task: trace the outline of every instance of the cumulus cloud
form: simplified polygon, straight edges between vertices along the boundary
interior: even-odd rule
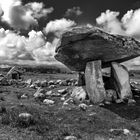
[[[51,21],[46,25],[45,30],[45,31],[47,34],[51,32],[57,34],[55,35],[59,34],[58,35],[64,32],[65,31],[70,29],[71,27],[76,25],[77,24],[73,21],[68,19],[62,18],[63,19],[59,19],[52,21]]]
[[[54,60],[55,48],[59,45],[60,41],[60,36],[54,36],[52,42],[46,41],[47,36],[44,36],[44,32],[43,34],[42,31],[38,31],[38,32],[33,30],[28,33],[28,37],[22,36],[12,31],[1,28],[0,31],[0,59],[9,60],[34,60],[37,62],[42,61],[46,61],[52,59]],[[51,32],[52,32],[56,35],[57,34],[54,33],[59,32],[59,35],[63,32],[67,30],[72,26],[76,24],[76,23],[70,20],[63,19],[59,19],[61,20],[50,21],[47,25],[45,29],[46,33],[47,34]]]
[[[140,40],[140,17],[139,19],[140,15],[140,9],[136,9],[138,10],[131,10],[126,13],[122,18],[123,19],[119,19],[118,17],[120,13],[118,12],[116,12],[108,10],[105,12],[101,13],[101,14],[97,19],[96,17],[96,21],[98,25],[102,26],[105,31],[115,34],[119,34],[133,37],[138,40]]]
[[[52,7],[48,8],[44,8],[44,5],[41,1],[40,3],[36,2],[34,2],[30,3],[26,4],[26,5],[32,12],[33,17],[39,19],[37,18],[46,17],[46,15],[47,15],[53,12],[54,8]]]
[[[2,27],[0,30],[0,58],[2,59],[11,60],[16,59],[29,60],[33,60],[37,59],[36,56],[37,58],[35,51],[36,50],[40,48],[41,50],[46,44],[46,43],[44,39],[43,34],[40,32],[31,31],[29,34],[29,37],[21,36],[13,32],[8,30],[4,30]],[[46,52],[48,51],[50,50],[46,50]]]
[[[78,16],[82,15],[83,13],[80,8],[79,5],[78,7],[74,7],[69,9],[66,10],[68,11],[66,11],[64,16],[67,17],[75,15]]]
[[[26,30],[30,28],[32,26],[37,26],[38,24],[38,23],[37,19],[46,16],[53,11],[53,8],[47,8],[49,9],[44,8],[44,7],[43,3],[36,3],[38,2],[29,3],[25,5],[22,4],[21,0],[0,0],[0,8],[3,12],[3,15],[1,14],[2,21],[4,21],[8,23],[9,25],[15,29],[21,29]]]
[[[118,12],[116,12],[108,10],[105,12],[101,13],[101,15],[97,18],[96,19],[97,24],[102,26],[105,31],[115,34],[124,34],[124,32],[122,28],[122,24],[117,17],[118,17],[120,13]]]

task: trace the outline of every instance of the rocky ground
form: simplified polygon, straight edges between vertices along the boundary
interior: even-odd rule
[[[0,88],[0,140],[140,140],[140,95],[139,91],[133,91],[136,102],[134,105],[122,102],[116,102],[97,105],[92,105],[87,99],[83,102],[78,102],[72,98],[72,89],[77,86],[77,74],[43,74],[37,73],[31,72],[33,73],[24,73],[24,79],[17,81],[12,79],[10,85],[1,85]],[[132,81],[133,86],[139,86],[138,82],[134,83],[134,77]]]

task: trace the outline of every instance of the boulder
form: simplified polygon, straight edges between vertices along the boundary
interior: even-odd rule
[[[60,46],[57,47],[55,51],[56,52],[55,57],[56,59],[64,64],[72,70],[77,71],[84,71],[86,66],[86,63],[89,61],[101,60],[102,62],[102,67],[105,67],[110,66],[111,62],[121,62],[140,56],[140,43],[132,38],[124,36],[116,35],[109,34],[100,29],[96,27],[92,27],[92,28],[80,26],[81,27],[75,27],[64,33],[63,33]]]
[[[34,121],[33,116],[29,113],[20,113],[18,117],[18,123],[23,126],[27,126],[31,125]]]
[[[86,90],[84,86],[82,87],[83,86],[79,87],[75,87],[72,92],[71,97],[72,97],[74,102],[77,103],[82,103],[86,98],[86,94],[87,96]]]
[[[53,105],[55,102],[53,100],[45,99],[44,99],[43,103],[47,105]]]

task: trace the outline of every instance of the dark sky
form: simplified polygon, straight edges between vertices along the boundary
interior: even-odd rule
[[[137,0],[30,0],[31,2],[35,1],[38,2],[42,2],[44,3],[46,7],[54,7],[54,12],[51,14],[49,16],[47,20],[56,19],[62,18],[64,15],[65,11],[69,8],[71,8],[75,6],[79,6],[83,12],[84,13],[80,16],[78,17],[74,17],[70,18],[73,19],[77,21],[79,23],[95,23],[95,19],[100,15],[100,13],[105,11],[108,9],[115,11],[119,11],[121,16],[129,10],[131,9],[135,9],[140,8],[140,2]],[[27,3],[30,1],[28,0],[23,0],[23,2]]]

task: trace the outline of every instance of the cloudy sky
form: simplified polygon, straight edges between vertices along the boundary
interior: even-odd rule
[[[119,34],[133,37],[138,40],[140,40],[140,2],[137,0],[90,0],[0,0],[0,61],[21,62],[26,63],[30,62],[39,63],[54,63],[54,52],[55,48],[59,45],[60,41],[60,37],[63,32],[74,26],[79,25],[87,25],[98,26],[102,28],[107,32],[114,34]],[[137,63],[140,61],[136,61]]]

